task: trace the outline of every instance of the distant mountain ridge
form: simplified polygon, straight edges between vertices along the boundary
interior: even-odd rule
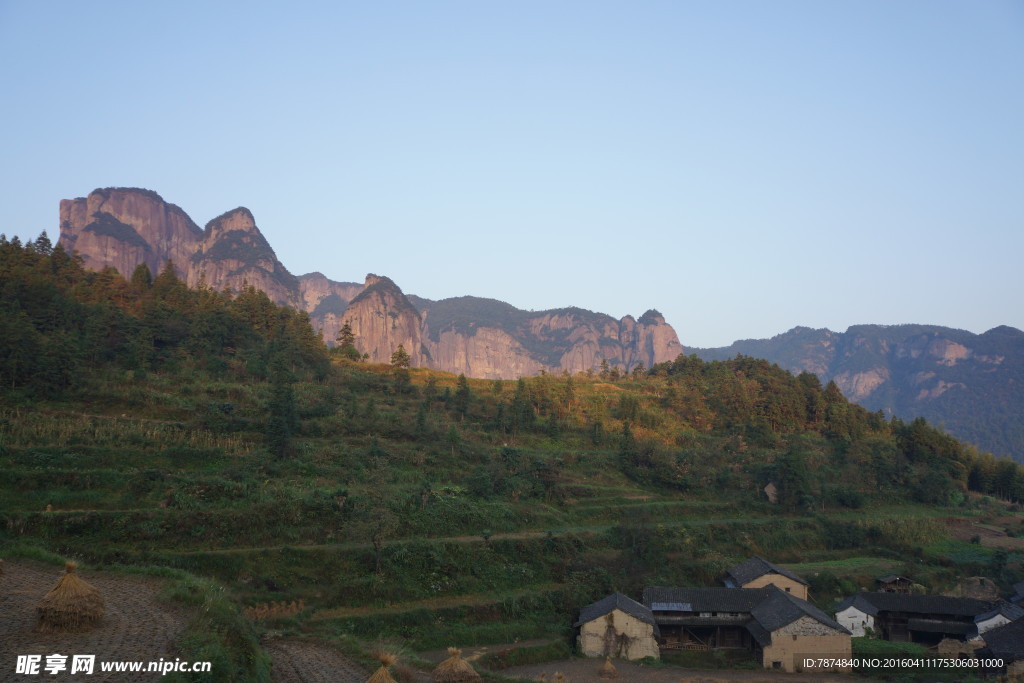
[[[846,396],[865,407],[909,419],[922,416],[932,423],[942,425],[954,435],[995,454],[1009,456],[1024,464],[1024,331],[1002,325],[981,334],[946,327],[927,325],[856,325],[842,333],[799,326],[769,339],[738,341],[727,347],[707,349],[686,348],[704,360],[723,360],[740,354],[767,359],[794,373],[812,372],[825,381],[834,381]]]
[[[636,321],[631,315],[620,319],[574,307],[537,312],[522,311],[497,300],[468,296],[436,301],[405,294],[390,278],[371,274],[361,283],[332,281],[319,272],[295,277],[277,258],[249,210],[240,206],[212,220],[202,229],[178,206],[166,202],[154,191],[135,188],[97,188],[86,197],[60,201],[60,244],[81,254],[87,267],[97,270],[112,266],[127,277],[143,262],[155,274],[172,260],[180,277],[193,286],[203,283],[214,288],[238,290],[250,285],[266,292],[275,302],[308,312],[314,325],[331,344],[346,320],[352,325],[359,349],[375,362],[387,362],[400,343],[411,356],[412,363],[481,378],[511,379],[545,370],[564,370],[572,373],[598,368],[603,360],[623,370],[672,360],[683,350],[673,329],[656,310],[649,310]]]

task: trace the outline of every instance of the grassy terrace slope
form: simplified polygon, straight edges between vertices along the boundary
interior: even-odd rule
[[[616,589],[636,596],[645,584],[714,584],[731,564],[755,553],[792,566],[811,580],[813,598],[823,607],[885,571],[905,572],[935,591],[951,588],[961,576],[984,574],[1005,584],[1021,579],[1019,551],[953,537],[971,521],[987,522],[986,533],[1022,534],[1019,505],[970,492],[974,489],[1019,499],[1024,476],[969,450],[925,424],[890,421],[850,404],[835,389],[748,358],[711,363],[686,358],[630,376],[543,376],[512,382],[467,380],[436,372],[357,364],[330,357],[300,315],[276,307],[254,291],[232,297],[185,289],[167,273],[125,281],[109,274],[88,274],[56,256],[0,244],[2,303],[16,313],[0,317],[0,340],[7,348],[0,375],[0,557],[61,555],[92,567],[141,567],[173,577],[192,605],[216,598],[215,623],[195,624],[179,645],[186,654],[211,641],[233,654],[240,681],[266,676],[266,663],[245,635],[268,628],[317,638],[355,654],[385,637],[413,651],[541,638],[568,641],[579,607]],[[260,606],[274,616],[240,627],[242,608]],[[16,340],[32,340],[38,357],[17,356]],[[779,504],[768,503],[761,489],[771,480],[779,487]],[[23,367],[45,363],[58,371],[40,375]],[[47,342],[46,334],[61,334],[69,347]]]

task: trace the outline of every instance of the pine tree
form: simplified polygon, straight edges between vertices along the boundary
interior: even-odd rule
[[[355,362],[362,360],[362,357],[355,345],[355,337],[350,322],[346,319],[336,339],[338,346],[338,352],[342,357]]]
[[[396,368],[409,368],[410,366],[411,359],[409,355],[405,350],[403,344],[399,344],[398,348],[393,353],[391,357],[391,365]]]
[[[152,287],[153,281],[152,274],[146,262],[141,262],[133,271],[130,281],[133,288],[141,293],[147,291]]]
[[[467,379],[464,374],[459,373],[456,390],[454,396],[454,407],[456,412],[460,417],[460,419],[464,419],[468,411],[469,405],[471,401],[472,395]]]

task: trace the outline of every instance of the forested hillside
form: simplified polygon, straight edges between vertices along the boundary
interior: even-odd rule
[[[741,354],[766,359],[794,373],[815,372],[823,382],[834,381],[848,398],[873,411],[878,410],[910,420],[921,416],[980,448],[1024,462],[1024,419],[1020,408],[1024,403],[1024,332],[1007,326],[996,327],[982,334],[933,325],[856,325],[842,333],[798,327],[769,339],[739,341],[725,348],[691,350],[704,360],[723,360]]]
[[[398,641],[411,653],[448,646],[544,638],[548,654],[567,652],[578,607],[617,589],[635,595],[645,585],[714,585],[729,566],[755,553],[795,567],[811,580],[813,597],[823,608],[885,571],[906,572],[933,591],[951,589],[962,576],[986,574],[1007,587],[1020,579],[1020,553],[951,538],[955,520],[1011,519],[1024,497],[1024,470],[976,451],[918,420],[906,424],[848,402],[834,384],[747,357],[709,363],[687,356],[624,376],[615,370],[485,381],[404,366],[400,353],[392,365],[360,363],[316,338],[304,313],[277,306],[253,289],[232,294],[186,288],[169,268],[153,277],[142,267],[126,280],[113,271],[90,272],[43,237],[27,245],[0,239],[0,557],[71,557],[91,566],[146,566],[216,581],[227,591],[190,592],[192,603],[213,605],[177,644],[186,655],[213,648],[236,680],[266,680],[267,670],[254,636],[266,629],[318,638],[358,656],[381,638]],[[770,503],[762,490],[770,481],[778,488],[778,503]],[[1015,522],[999,522],[1007,534],[1024,534]]]

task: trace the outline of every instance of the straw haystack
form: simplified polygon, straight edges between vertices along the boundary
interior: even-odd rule
[[[36,629],[41,632],[86,630],[96,625],[103,616],[105,608],[104,601],[98,590],[78,577],[75,563],[67,562],[65,573],[55,587],[43,597],[37,609],[38,621]]]
[[[618,677],[618,673],[611,661],[611,657],[606,657],[605,661],[599,670],[600,677],[606,679],[613,679]]]
[[[367,681],[367,683],[396,683],[395,679],[390,675],[389,668],[397,662],[397,657],[393,654],[381,652],[377,657],[381,665]]]
[[[439,664],[433,671],[432,680],[436,683],[462,683],[482,680],[480,676],[467,661],[461,658],[461,650],[451,647],[447,649],[450,657]]]

